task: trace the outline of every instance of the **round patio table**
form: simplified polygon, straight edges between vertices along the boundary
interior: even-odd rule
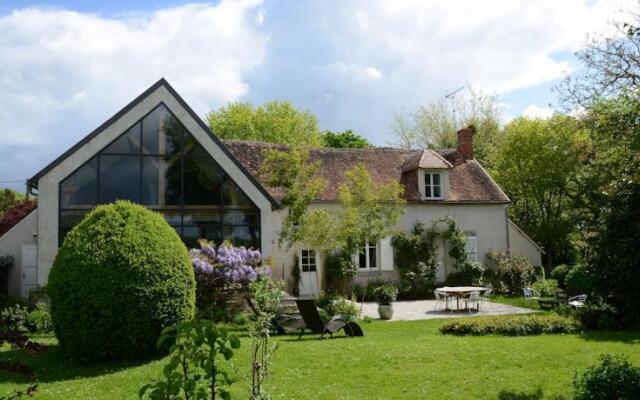
[[[447,287],[437,288],[436,290],[449,296],[456,298],[456,309],[460,310],[459,306],[460,304],[460,299],[466,295],[472,292],[476,292],[476,291],[481,293],[489,289],[486,287],[464,286],[458,287]],[[448,306],[448,302],[446,302],[446,309],[449,310]]]

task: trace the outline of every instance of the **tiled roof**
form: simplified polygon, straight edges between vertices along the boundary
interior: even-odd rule
[[[321,160],[321,167],[319,173],[328,183],[316,201],[336,201],[338,188],[344,180],[344,173],[360,163],[364,164],[373,180],[382,183],[394,180],[402,183],[405,187],[405,198],[410,201],[422,200],[417,185],[417,169],[407,169],[407,165],[416,158],[418,166],[423,159],[430,163],[437,160],[439,166],[449,164],[449,202],[505,203],[510,201],[476,160],[464,160],[456,150],[429,150],[429,156],[424,157],[425,151],[386,148],[346,149],[319,148],[310,150],[311,161]],[[224,144],[246,169],[260,180],[258,172],[263,159],[263,150],[270,148],[286,150],[286,146],[258,142],[223,140]],[[271,188],[261,182],[266,189],[275,199],[280,200],[286,193],[285,189]]]
[[[435,151],[431,149],[425,149],[421,152],[415,152],[405,160],[402,170],[406,172],[417,168],[430,169],[447,169],[452,168],[452,165],[445,159]]]

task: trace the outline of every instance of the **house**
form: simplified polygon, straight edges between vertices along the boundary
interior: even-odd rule
[[[259,247],[265,257],[272,257],[274,276],[289,280],[297,254],[301,271],[300,292],[307,295],[321,289],[323,261],[315,250],[299,244],[288,250],[279,248],[277,239],[286,211],[279,204],[284,192],[263,185],[258,175],[263,149],[276,146],[263,143],[219,140],[166,81],[162,79],[30,179],[28,184],[32,193],[38,195],[38,208],[17,227],[0,238],[0,253],[19,253],[26,247],[29,254],[13,267],[23,271],[10,276],[21,278],[22,283],[11,285],[25,290],[36,285],[45,285],[58,249],[67,233],[96,205],[122,199],[128,199],[160,212],[189,246],[202,237],[217,241],[228,239],[238,245]],[[506,213],[510,200],[473,157],[473,131],[465,129],[458,132],[459,143],[457,149],[433,150],[405,150],[385,148],[357,149],[314,149],[310,157],[322,161],[321,174],[329,183],[311,207],[335,207],[337,188],[344,178],[344,171],[362,162],[376,181],[398,180],[405,186],[406,210],[396,228],[409,231],[416,221],[427,223],[452,214],[468,234],[467,248],[471,258],[481,261],[488,250],[509,250],[519,252],[510,243],[524,245],[534,264],[540,264],[540,249],[518,229],[513,229]],[[393,277],[396,273],[389,237],[377,243],[366,243],[358,260],[360,280],[375,277]],[[453,266],[446,255],[446,243],[440,243],[440,262],[436,277],[443,281]],[[12,245],[2,248],[3,241]],[[24,274],[29,268],[36,273]]]

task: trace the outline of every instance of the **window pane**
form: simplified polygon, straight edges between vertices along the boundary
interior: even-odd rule
[[[223,197],[223,204],[227,206],[242,207],[255,207],[251,201],[230,178],[227,178],[224,186]]]
[[[148,154],[158,154],[175,155],[180,153],[182,146],[183,136],[186,131],[180,122],[174,118],[164,105],[160,105],[144,118],[142,122],[142,139],[143,153]]]
[[[125,133],[118,138],[103,150],[100,152],[103,153],[132,154],[139,154],[140,150],[140,132],[141,126],[140,122],[137,123]]]
[[[231,225],[258,225],[259,220],[258,213],[251,211],[243,211],[237,210],[235,211],[229,211],[225,212],[224,217],[224,223]]]
[[[99,199],[99,203],[110,203],[120,199],[125,199],[133,202],[140,203],[140,156],[100,155],[100,176]]]
[[[440,185],[440,174],[432,174],[433,184],[434,185]]]
[[[191,134],[187,134],[185,137],[185,155],[191,157],[211,157],[209,153],[203,148]]]
[[[432,194],[431,190],[431,186],[427,185],[425,188],[425,196],[428,198],[432,197],[431,192]]]
[[[377,268],[376,248],[375,246],[369,246],[369,268]]]
[[[184,205],[219,205],[221,202],[221,190],[224,173],[214,160],[210,158],[184,158]]]
[[[60,185],[61,199],[61,207],[92,207],[96,205],[97,201],[97,158],[94,157],[62,181]]]
[[[366,250],[365,248],[361,248],[359,255],[359,268],[367,268],[366,261]]]
[[[195,212],[191,211],[191,212],[185,214],[183,218],[184,224],[214,224],[221,225],[221,216],[219,212],[215,211],[207,211]]]
[[[251,247],[258,248],[260,247],[260,235],[259,231],[256,227],[246,226],[224,226],[223,235],[223,239],[231,241],[234,245],[239,246]]]
[[[429,173],[425,173],[425,183],[427,186],[431,185],[431,174]]]
[[[434,186],[433,189],[433,197],[438,198],[442,197],[441,196],[441,190],[440,186]]]
[[[61,246],[65,238],[69,231],[79,223],[80,223],[89,211],[60,211],[59,230],[59,246]]]
[[[167,162],[164,157],[144,156],[142,160],[142,203],[154,207],[162,207],[167,205],[176,206],[180,206],[180,192],[181,188],[180,177],[180,162],[179,158],[173,158]]]

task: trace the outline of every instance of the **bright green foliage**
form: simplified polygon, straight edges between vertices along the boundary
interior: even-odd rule
[[[486,283],[491,285],[497,292],[519,295],[523,294],[522,289],[534,283],[537,279],[535,268],[531,264],[526,258],[518,256],[510,256],[506,253],[496,252],[491,251],[486,254],[487,264],[487,269],[485,270],[484,277]]]
[[[309,162],[309,149],[300,147],[294,147],[288,152],[270,149],[265,151],[260,173],[269,187],[284,188],[288,191],[280,203],[287,208],[287,214],[283,222],[283,227],[279,234],[279,243],[289,246],[302,239],[303,232],[298,228],[315,221],[306,221],[309,217],[308,210],[309,204],[318,196],[325,186],[325,181],[317,175],[321,162]]]
[[[316,117],[308,111],[297,110],[290,101],[283,101],[273,100],[257,107],[250,103],[235,102],[211,112],[207,116],[209,126],[215,135],[223,139],[249,140],[290,145],[305,145],[313,147],[322,147],[322,141]]]
[[[336,290],[337,292],[344,293],[348,292],[349,287],[351,283],[352,278],[356,276],[358,267],[353,262],[351,255],[345,253],[344,251],[337,250],[335,251],[327,252],[324,258],[324,286],[325,290]]]
[[[558,287],[558,282],[554,279],[542,279],[535,282],[532,286],[533,289],[540,293],[541,297],[555,297]]]
[[[640,393],[640,368],[636,367],[629,363],[626,357],[621,354],[602,354],[598,363],[581,372],[577,372],[574,380],[575,394],[575,400],[637,399]]]
[[[0,189],[0,217],[2,217],[6,212],[10,210],[19,202],[23,200],[25,196],[21,193],[9,188]]]
[[[398,267],[401,273],[401,289],[403,293],[413,297],[423,297],[430,293],[435,287],[435,283],[437,263],[436,242],[439,237],[439,232],[433,227],[426,229],[423,224],[416,222],[409,233],[401,232],[393,236],[391,243],[394,249],[394,255],[395,263]]]
[[[515,336],[524,336],[546,334],[552,334],[575,333],[581,330],[580,323],[574,319],[557,315],[551,314],[547,315],[503,316],[459,319],[441,326],[440,330],[443,334],[458,335],[471,335],[475,336],[492,335]]]
[[[390,284],[385,284],[379,286],[375,288],[373,293],[376,299],[376,302],[381,305],[389,305],[396,300],[398,294],[398,290],[397,286]]]
[[[366,138],[353,132],[351,129],[340,132],[325,131],[321,134],[324,147],[335,148],[365,148],[372,147]]]
[[[158,348],[169,342],[173,342],[170,349],[170,357],[163,370],[163,378],[141,387],[138,394],[141,399],[157,400],[192,399],[209,399],[213,400],[218,396],[223,399],[231,399],[228,387],[232,382],[227,373],[221,368],[220,361],[221,356],[227,361],[231,359],[235,349],[240,348],[240,341],[237,336],[228,333],[227,329],[217,327],[214,323],[204,320],[195,320],[180,323],[176,326],[165,328],[158,342]]]
[[[162,215],[126,201],[119,201],[113,204],[97,207],[69,233],[57,255],[49,276],[48,293],[51,299],[51,312],[56,334],[64,351],[83,359],[126,358],[146,355],[155,351],[155,344],[163,328],[194,317],[195,285],[193,269],[185,246],[175,231],[167,223]]]
[[[270,342],[270,334],[272,327],[272,322],[277,313],[280,302],[284,293],[284,282],[268,279],[259,279],[251,284],[251,291],[256,302],[258,314],[256,320],[250,328],[252,363],[251,362],[252,378],[252,387],[249,399],[256,400],[270,399],[264,384],[269,375],[269,369],[272,357],[277,347]]]
[[[555,264],[569,260],[573,257],[573,249],[570,240],[570,234],[576,230],[571,211],[572,181],[580,169],[588,141],[585,133],[579,126],[579,122],[570,117],[557,115],[549,119],[532,119],[524,117],[515,119],[506,126],[504,135],[490,154],[491,175],[505,191],[512,201],[509,211],[512,219],[538,243],[545,249],[547,258],[545,263],[548,270]]]

